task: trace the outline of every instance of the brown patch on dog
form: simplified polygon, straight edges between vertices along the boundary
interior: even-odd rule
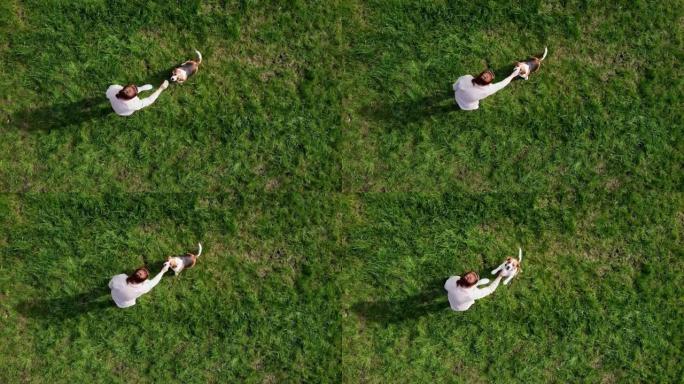
[[[189,269],[195,266],[197,261],[197,257],[196,255],[191,253],[187,253],[186,256],[190,256],[192,261],[192,264],[186,267]]]

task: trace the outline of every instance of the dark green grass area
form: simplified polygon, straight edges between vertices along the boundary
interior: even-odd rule
[[[682,190],[682,80],[680,75],[684,46],[681,23],[684,7],[664,2],[542,2],[538,1],[446,2],[379,1],[364,8],[362,29],[351,36],[349,79],[345,75],[345,147],[358,155],[343,163],[345,188],[355,191],[443,191],[457,186],[473,192],[565,191],[578,188],[612,191],[627,187],[667,190]],[[463,112],[454,107],[452,84],[460,75],[477,74],[487,67],[496,69],[496,82],[510,74],[513,62],[543,51],[547,45],[550,53],[539,71],[527,81],[514,81],[508,88],[481,102],[477,112]]]
[[[350,261],[341,283],[344,289],[343,369],[346,382],[379,382],[677,382],[682,378],[681,353],[684,332],[682,302],[682,196],[624,194],[595,196],[582,195],[562,196],[528,194],[450,194],[440,195],[372,194],[356,200],[357,219],[348,238]],[[523,272],[506,287],[502,283],[496,291],[464,313],[450,312],[443,287],[446,278],[473,269],[485,277],[508,256],[517,256],[517,246],[523,247]]]
[[[237,382],[338,381],[340,319],[337,287],[328,280],[339,256],[340,233],[335,231],[335,210],[340,208],[332,200],[300,195],[255,199],[240,196],[170,195],[110,195],[99,197],[75,195],[35,195],[18,198],[5,196],[0,199],[2,222],[0,281],[0,357],[0,377],[4,383],[31,382],[128,382],[133,378],[140,382]],[[107,287],[108,278],[146,264],[155,275],[166,257],[195,249],[199,240],[205,247],[196,267],[174,277],[170,271],[151,293],[140,298],[136,306],[123,310],[113,307]]]
[[[442,191],[457,187],[475,192],[569,191],[580,187],[611,192],[629,187],[677,191],[682,189],[682,79],[677,75],[684,50],[681,23],[684,7],[661,2],[455,2],[345,2],[227,3],[218,2],[10,1],[2,4],[0,65],[8,70],[0,80],[0,178],[4,191],[255,191]],[[453,104],[451,85],[460,75],[478,73],[487,66],[496,69],[499,80],[506,76],[513,62],[539,52],[548,45],[550,53],[540,72],[482,102],[479,112],[459,112]],[[206,59],[198,75],[182,86],[172,85],[153,106],[127,119],[110,114],[103,93],[111,83],[160,83],[173,66],[195,55],[192,49],[200,49]]]
[[[0,383],[85,382],[293,382],[562,382],[681,382],[684,347],[683,293],[684,153],[682,78],[684,3],[650,1],[234,1],[0,0],[0,207]],[[197,268],[167,278],[135,307],[120,311],[108,302],[107,279],[146,263],[156,272],[165,257],[194,249],[200,240],[206,248]],[[465,313],[449,312],[442,286],[445,278],[472,268],[484,275],[521,245],[525,252],[523,274]],[[481,102],[478,112],[458,111],[450,86],[459,77],[493,67],[498,81],[506,77],[514,62],[542,51],[548,45],[549,54],[540,71]],[[196,48],[205,56],[200,72],[183,85],[171,85],[152,106],[125,119],[112,113],[104,94],[110,83],[160,84],[174,66],[192,57]]]
[[[0,65],[12,74],[0,80],[1,145],[0,170],[1,188],[6,191],[145,191],[320,190],[339,189],[338,154],[333,150],[339,138],[339,92],[334,81],[341,51],[341,29],[346,7],[341,5],[293,3],[267,4],[184,1],[180,2],[114,1],[9,1],[2,4]],[[157,87],[175,65],[195,56],[194,49],[201,50],[205,59],[197,75],[183,85],[171,85],[151,107],[125,119],[109,113],[104,93],[110,84],[150,83]]]
[[[3,382],[123,382],[138,376],[142,382],[304,382],[479,382],[675,382],[682,376],[682,259],[682,194],[648,193],[594,194],[477,194],[456,192],[445,194],[271,194],[256,197],[245,194],[110,194],[106,195],[52,194],[0,195],[0,338],[0,376]],[[146,263],[155,274],[165,257],[194,249],[200,240],[206,248],[196,267],[175,277],[170,274],[132,309],[120,310],[112,305],[106,285],[110,277]],[[514,255],[518,246],[524,248],[523,274],[463,314],[449,311],[442,285],[448,276],[474,268],[484,277],[506,256]]]

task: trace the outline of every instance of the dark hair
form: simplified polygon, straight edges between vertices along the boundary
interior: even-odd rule
[[[473,286],[478,282],[479,278],[478,274],[474,271],[470,271],[466,273],[457,281],[457,285],[463,287],[468,288]]]
[[[147,279],[149,275],[149,271],[145,267],[141,267],[137,269],[126,279],[126,283],[133,284],[138,284],[143,282]],[[144,272],[144,277],[138,276],[139,271],[140,272]]]
[[[489,69],[487,69],[479,74],[477,77],[473,78],[472,82],[475,84],[483,86],[489,84],[493,81],[495,77],[494,72]],[[488,73],[491,75],[491,79],[488,81],[484,80],[484,75]]]
[[[138,92],[137,88],[138,87],[133,84],[129,84],[125,86],[116,94],[117,98],[125,100],[129,100],[137,96]]]

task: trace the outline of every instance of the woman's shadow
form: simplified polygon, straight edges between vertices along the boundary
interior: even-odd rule
[[[93,288],[88,291],[73,295],[48,299],[38,298],[22,301],[16,307],[17,311],[27,317],[40,319],[60,321],[81,316],[91,312],[99,312],[107,309],[116,307],[110,295],[109,283],[110,279],[100,279]],[[154,277],[161,269],[166,260],[151,260],[143,264],[150,272],[150,279]]]
[[[101,118],[111,113],[112,110],[103,92],[102,96],[86,98],[75,102],[63,103],[43,107],[31,108],[22,110],[15,113],[10,116],[10,125],[22,130],[33,131],[41,130],[44,131],[50,131],[54,129],[64,129],[73,126],[78,126],[86,122]]]
[[[394,300],[383,300],[360,302],[353,305],[351,310],[359,316],[367,320],[380,323],[384,325],[416,319],[432,313],[436,313],[444,311],[449,308],[446,292],[443,288],[444,279],[436,279],[431,282],[419,293],[405,298]]]
[[[103,118],[108,115],[113,113],[111,106],[105,94],[105,89],[103,89],[100,95],[88,97],[77,101],[53,104],[48,106],[24,109],[14,113],[9,116],[10,122],[10,126],[27,131],[50,131],[54,129],[65,129],[85,123]],[[164,80],[169,78],[171,71],[174,67],[172,67],[153,73],[148,73],[148,80],[156,90]],[[140,97],[147,97],[146,93]]]
[[[362,108],[362,113],[371,119],[387,121],[401,125],[418,122],[424,119],[441,115],[445,115],[459,110],[458,106],[455,104],[453,92],[450,84],[448,88],[445,87],[425,96],[414,99],[403,100],[391,103],[381,103],[372,105]]]
[[[26,317],[48,320],[61,321],[81,316],[91,312],[97,312],[105,310],[107,308],[113,308],[115,304],[111,299],[107,281],[102,280],[94,289],[74,295],[48,299],[42,298],[36,298],[20,302],[16,307],[17,311]]]

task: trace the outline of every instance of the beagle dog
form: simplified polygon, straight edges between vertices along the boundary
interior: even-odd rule
[[[509,284],[510,280],[517,275],[517,273],[521,271],[522,254],[522,250],[523,249],[519,248],[519,252],[518,259],[513,258],[509,257],[499,266],[491,272],[495,276],[499,271],[502,277],[506,277],[504,284],[505,285]]]
[[[519,76],[524,79],[528,80],[530,74],[539,70],[541,63],[547,55],[548,51],[547,47],[545,47],[544,52],[541,58],[536,57],[534,56],[530,58],[526,61],[518,62],[517,65],[520,69]]]
[[[172,257],[168,257],[167,261],[174,272],[176,276],[177,275],[186,268],[192,268],[196,263],[197,258],[201,255],[202,251],[202,247],[201,243],[198,243],[198,247],[199,249],[197,254],[187,253],[182,256]]]
[[[186,81],[189,77],[197,72],[200,65],[202,61],[202,56],[199,51],[195,50],[196,54],[197,52],[198,59],[197,61],[193,60],[188,60],[172,71],[170,79],[172,82],[176,82],[181,84]]]

